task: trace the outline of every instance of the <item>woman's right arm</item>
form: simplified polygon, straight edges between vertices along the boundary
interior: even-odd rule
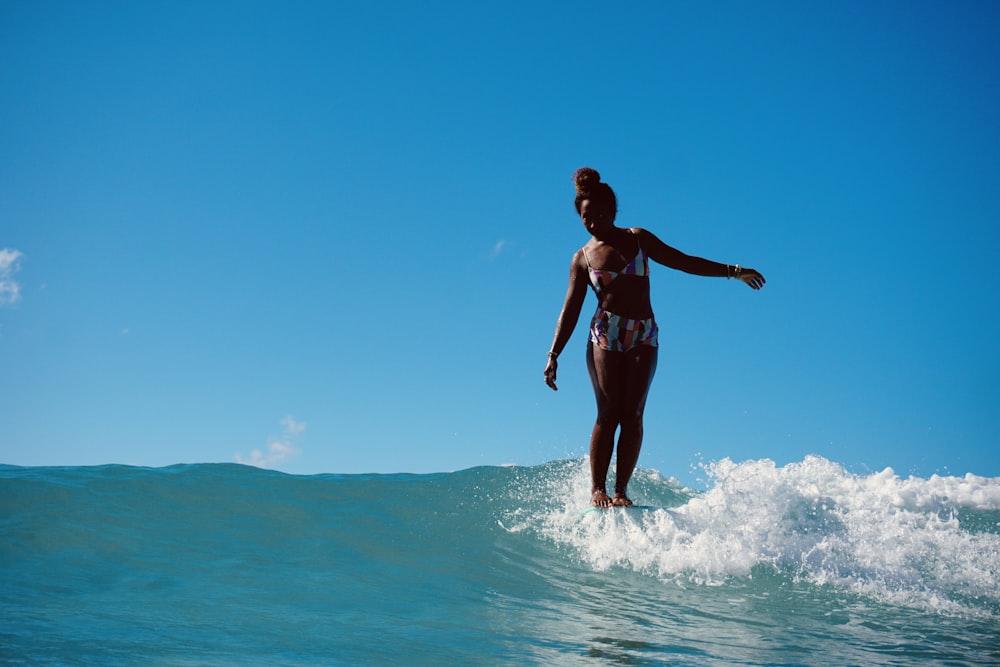
[[[554,336],[544,373],[546,384],[556,391],[557,358],[564,348],[572,334],[578,320],[586,294],[588,280],[582,250],[574,254],[571,264],[568,286],[563,306],[558,319]]]

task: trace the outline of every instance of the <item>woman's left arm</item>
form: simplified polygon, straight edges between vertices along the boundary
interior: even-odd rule
[[[636,233],[643,248],[650,259],[664,266],[696,275],[714,277],[737,278],[755,290],[759,290],[766,282],[762,274],[751,268],[744,268],[739,265],[724,264],[696,256],[686,254],[664,243],[653,233],[641,228],[634,228]]]

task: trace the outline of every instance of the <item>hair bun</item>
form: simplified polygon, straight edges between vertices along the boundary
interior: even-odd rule
[[[573,179],[578,196],[591,192],[600,182],[600,174],[594,169],[587,167],[583,167],[576,170],[573,175]]]

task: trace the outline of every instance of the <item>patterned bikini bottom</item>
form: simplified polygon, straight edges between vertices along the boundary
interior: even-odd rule
[[[658,347],[658,327],[653,317],[640,320],[630,319],[607,311],[599,307],[590,323],[590,341],[595,345],[605,350],[618,352],[627,351],[640,346]]]

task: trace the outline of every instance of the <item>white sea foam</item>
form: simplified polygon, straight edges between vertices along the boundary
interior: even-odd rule
[[[969,600],[978,608],[1000,609],[1000,536],[996,522],[1000,519],[1000,478],[962,477],[899,478],[890,468],[867,476],[848,473],[842,466],[815,455],[801,461],[780,467],[768,459],[739,462],[724,459],[705,466],[712,485],[705,493],[686,492],[651,471],[638,470],[634,486],[655,493],[666,489],[680,499],[676,507],[651,511],[612,511],[579,515],[588,502],[589,474],[586,465],[578,465],[563,482],[564,507],[540,517],[540,530],[554,540],[568,544],[598,571],[620,566],[664,578],[718,585],[733,577],[749,577],[761,566],[816,584],[835,586],[897,604],[961,611]],[[637,503],[648,502],[635,493]]]

